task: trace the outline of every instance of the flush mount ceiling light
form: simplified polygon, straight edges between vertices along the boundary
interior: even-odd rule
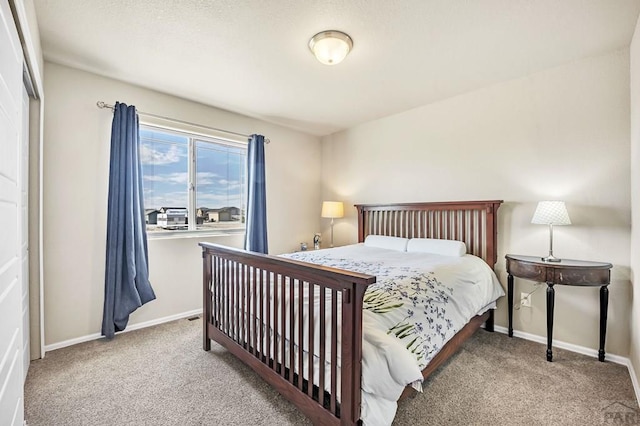
[[[309,40],[309,48],[318,60],[322,63],[328,65],[334,65],[340,63],[347,55],[353,47],[353,42],[349,35],[340,31],[332,30],[319,32]]]

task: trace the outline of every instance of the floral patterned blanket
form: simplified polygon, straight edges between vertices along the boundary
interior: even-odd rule
[[[459,257],[445,256],[422,253],[409,253],[371,247],[359,244],[339,248],[292,253],[283,256],[293,259],[377,276],[377,282],[369,287],[364,297],[363,334],[363,395],[362,418],[366,424],[390,424],[395,415],[396,401],[406,385],[412,384],[420,391],[421,371],[449,340],[474,316],[493,304],[504,292],[495,274],[482,259],[469,255]]]

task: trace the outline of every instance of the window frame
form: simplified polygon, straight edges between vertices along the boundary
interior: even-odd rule
[[[145,120],[139,120],[139,126],[140,130],[146,129],[164,132],[188,138],[187,149],[187,188],[187,228],[178,230],[164,230],[156,232],[147,232],[147,239],[186,238],[208,236],[242,234],[246,233],[246,219],[238,228],[224,229],[197,229],[197,153],[196,146],[198,141],[224,146],[243,149],[245,153],[245,159],[248,155],[248,140],[223,136],[219,134],[190,130],[160,124]],[[244,209],[246,215],[246,206],[248,175],[246,161],[242,175],[243,182],[242,203],[240,209]]]

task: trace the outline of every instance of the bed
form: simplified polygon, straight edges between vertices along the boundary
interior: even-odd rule
[[[258,373],[316,424],[357,424],[363,420],[363,410],[369,417],[365,423],[375,423],[368,405],[367,381],[363,379],[363,336],[368,336],[370,305],[365,299],[367,287],[376,288],[376,275],[306,262],[294,258],[313,261],[324,252],[336,257],[340,249],[297,254],[288,257],[264,255],[202,242],[203,256],[203,349],[209,351],[212,339],[219,343]],[[418,239],[454,240],[464,242],[467,253],[482,259],[492,270],[497,258],[497,211],[502,201],[486,201],[356,205],[358,213],[358,242],[363,243],[376,236]],[[424,379],[454,353],[460,345],[484,323],[487,330],[493,331],[493,310],[484,308],[474,315],[438,348],[437,354],[431,354],[420,373]],[[411,378],[400,398],[419,388],[419,384]],[[328,262],[338,267],[344,264]]]

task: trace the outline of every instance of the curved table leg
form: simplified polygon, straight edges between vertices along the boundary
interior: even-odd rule
[[[513,275],[509,274],[508,277],[508,287],[507,291],[508,307],[508,336],[513,338],[513,302],[514,294],[513,296],[514,279]]]
[[[555,291],[553,287],[553,283],[548,282],[547,295],[547,352],[546,350],[547,361],[552,362],[552,341],[553,329],[554,307],[554,301]]]
[[[606,285],[600,287],[600,342],[599,346],[598,357],[599,361],[604,362],[605,358],[605,353],[604,346],[605,348],[606,326],[607,322],[608,302],[608,286]]]

